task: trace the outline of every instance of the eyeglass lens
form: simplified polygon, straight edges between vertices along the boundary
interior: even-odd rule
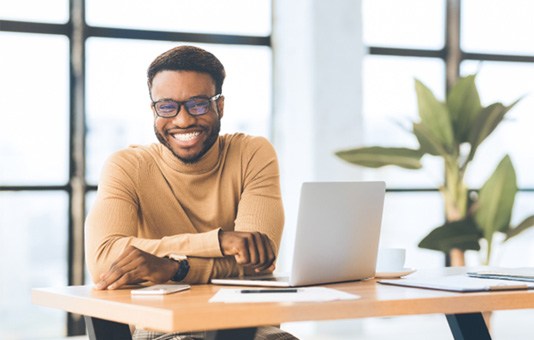
[[[156,102],[155,105],[156,112],[163,117],[172,117],[176,115],[179,111],[181,107],[182,103],[170,100],[163,100],[165,101]],[[187,112],[192,115],[200,115],[204,114],[208,112],[210,107],[210,99],[193,99],[183,103],[185,107]]]

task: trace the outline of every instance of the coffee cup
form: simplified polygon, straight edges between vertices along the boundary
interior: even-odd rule
[[[399,272],[404,270],[406,250],[402,248],[384,248],[379,250],[377,260],[376,268],[376,272],[382,273],[385,272]]]

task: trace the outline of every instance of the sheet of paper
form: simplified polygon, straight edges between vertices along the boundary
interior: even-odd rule
[[[348,300],[359,299],[360,296],[343,292],[338,290],[322,287],[306,287],[302,288],[297,288],[297,293],[241,293],[242,290],[253,290],[245,288],[241,289],[227,288],[221,288],[208,302],[240,303],[276,302],[316,302],[342,300]]]

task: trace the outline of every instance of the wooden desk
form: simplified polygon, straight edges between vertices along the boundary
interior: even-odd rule
[[[128,338],[127,324],[167,332],[230,329],[241,329],[245,332],[252,330],[252,335],[257,326],[278,324],[287,322],[360,318],[428,314],[438,313],[446,315],[455,339],[491,339],[480,312],[486,311],[534,308],[534,291],[514,291],[483,293],[455,293],[442,291],[400,287],[377,284],[375,280],[335,284],[327,286],[361,296],[359,300],[329,302],[233,304],[207,302],[221,286],[209,285],[195,285],[191,290],[161,297],[132,297],[129,290],[105,291],[98,291],[89,286],[75,286],[54,288],[32,289],[32,303],[85,315],[90,338],[121,339]],[[466,268],[444,268],[431,271],[421,271],[416,275],[449,275],[464,272]],[[214,333],[214,337],[238,339],[236,334]],[[111,329],[116,329],[118,333],[110,333]]]

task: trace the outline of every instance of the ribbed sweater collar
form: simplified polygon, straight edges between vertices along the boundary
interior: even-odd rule
[[[189,164],[183,162],[176,157],[166,146],[159,144],[163,160],[167,166],[179,172],[184,173],[190,174],[195,173],[199,174],[208,172],[215,168],[219,164],[221,146],[222,140],[219,135],[217,140],[204,156],[198,161],[194,163]]]

